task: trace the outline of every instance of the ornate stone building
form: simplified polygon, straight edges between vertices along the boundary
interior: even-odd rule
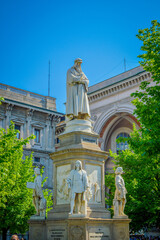
[[[116,144],[116,139],[121,136],[128,137],[133,128],[133,124],[134,122],[137,128],[141,127],[133,114],[134,108],[133,104],[131,102],[132,99],[130,95],[134,92],[139,89],[140,83],[145,80],[147,81],[151,81],[151,74],[143,70],[143,68],[139,66],[116,76],[94,85],[90,87],[88,94],[92,119],[94,122],[94,131],[100,135],[99,143],[102,150],[107,151],[110,149],[114,152],[118,152],[119,150],[123,150],[127,147],[127,143]],[[106,162],[106,170],[111,171],[113,165],[110,158]]]
[[[45,188],[52,189],[53,185],[52,180],[52,161],[48,154],[54,152],[55,148],[55,131],[56,125],[59,121],[63,114],[56,111],[56,98],[41,95],[13,87],[4,84],[0,84],[0,96],[4,97],[5,101],[0,106],[0,127],[7,129],[9,126],[11,120],[15,123],[15,128],[19,130],[21,134],[17,134],[17,138],[25,138],[33,134],[37,137],[29,143],[24,149],[24,155],[28,155],[33,151],[33,157],[34,165],[44,166],[44,177],[48,177],[48,178],[45,184]]]

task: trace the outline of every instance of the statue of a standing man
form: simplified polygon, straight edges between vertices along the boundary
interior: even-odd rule
[[[88,99],[87,93],[88,91],[88,87],[89,81],[85,75],[82,71],[81,67],[82,61],[82,59],[78,58],[74,60],[74,66],[70,68],[67,72],[67,93],[66,112],[66,116],[67,116],[69,120],[76,119],[89,119],[90,117],[90,113]]]
[[[45,209],[46,201],[43,195],[42,186],[41,187],[42,181],[42,179],[40,174],[40,170],[39,168],[35,168],[34,172],[35,172],[36,177],[34,181],[33,198],[33,203],[37,212],[37,215],[40,216],[45,217]]]
[[[121,175],[123,173],[123,169],[122,167],[118,167],[115,172],[116,176],[115,177],[115,183],[116,187],[115,194],[113,202],[114,208],[114,217],[128,217],[124,214],[124,210],[126,202],[126,196],[127,190],[126,190],[124,181]]]
[[[70,203],[71,209],[70,213],[71,215],[74,213],[78,214],[82,214],[86,215],[86,201],[85,191],[87,190],[88,186],[88,180],[86,171],[82,169],[82,165],[81,161],[77,160],[75,164],[75,170],[71,170],[70,174],[67,179],[68,185],[71,190],[71,198]]]

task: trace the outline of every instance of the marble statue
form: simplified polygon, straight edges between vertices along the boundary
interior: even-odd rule
[[[82,59],[78,58],[74,60],[74,66],[70,68],[67,72],[67,94],[66,111],[66,115],[69,120],[76,119],[89,119],[90,117],[90,112],[87,94],[89,81],[81,69]]]
[[[68,184],[68,188],[71,190],[71,194],[70,197],[71,197],[70,201],[70,205],[71,209],[70,214],[73,215],[73,213],[78,214],[86,215],[87,207],[86,193],[88,186],[88,180],[86,171],[82,169],[82,162],[78,160],[77,160],[75,164],[75,169],[71,171],[67,179]]]
[[[34,183],[30,182],[27,183],[27,187],[33,189],[33,203],[35,207],[37,213],[35,214],[38,216],[45,217],[46,201],[46,200],[43,195],[42,186],[41,188],[42,180],[40,173],[40,169],[35,167],[34,172],[36,176],[35,181],[34,179]]]
[[[124,181],[121,175],[123,173],[123,169],[122,167],[118,167],[115,172],[116,176],[115,177],[115,183],[116,187],[115,194],[113,202],[114,208],[114,217],[128,217],[124,214],[124,210],[126,202],[126,196],[127,190],[126,190]]]

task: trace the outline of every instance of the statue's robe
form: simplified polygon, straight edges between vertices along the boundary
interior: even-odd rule
[[[127,191],[125,187],[125,184],[123,179],[120,175],[116,175],[115,181],[116,185],[115,198],[115,199],[120,200],[125,199],[126,202],[126,195]]]
[[[45,207],[46,201],[43,195],[42,186],[41,188],[42,179],[40,175],[39,175],[35,178],[34,182],[35,186],[35,189],[33,189],[33,203],[35,207],[38,214],[39,216],[40,214],[41,213],[39,212],[44,211],[44,213],[42,213],[44,216],[45,212]]]
[[[67,94],[66,111],[66,115],[74,115],[72,116],[78,117],[79,114],[84,114],[90,117],[90,112],[89,107],[88,98],[87,94],[89,81],[83,72],[79,72],[73,67],[69,69],[67,73]],[[81,74],[83,74],[82,80],[81,78]]]

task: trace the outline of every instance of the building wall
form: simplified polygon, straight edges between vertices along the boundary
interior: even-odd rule
[[[44,186],[49,189],[53,189],[52,177],[53,169],[53,165],[49,155],[50,153],[54,152],[55,148],[55,131],[56,125],[59,121],[63,114],[56,111],[56,102],[55,98],[48,97],[23,90],[12,87],[4,84],[0,84],[0,96],[4,97],[5,101],[0,106],[0,127],[7,129],[12,121],[20,128],[20,137],[25,138],[31,135],[31,134],[35,134],[35,130],[40,134],[39,138],[30,141],[30,144],[24,147],[24,156],[30,155],[33,151],[33,163],[35,166],[44,167],[44,171],[43,178],[48,177],[48,178]]]
[[[102,150],[107,151],[110,149],[114,152],[118,151],[117,150],[116,141],[118,134],[123,133],[130,134],[133,128],[133,122],[138,129],[140,126],[136,118],[133,114],[134,108],[133,104],[130,102],[133,100],[130,95],[137,90],[139,90],[139,87],[142,81],[146,80],[151,82],[151,74],[145,71],[144,71],[142,67],[137,67],[126,72],[92,86],[89,89],[88,95],[91,113],[91,117],[94,122],[93,127],[95,132],[96,132],[100,135],[99,144]],[[106,162],[106,171],[111,171],[113,166],[110,156]]]

